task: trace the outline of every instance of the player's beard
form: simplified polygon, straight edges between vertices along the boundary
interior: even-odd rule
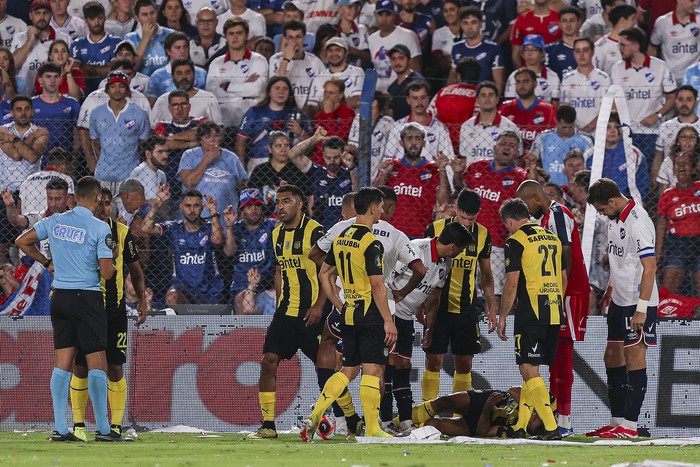
[[[332,163],[327,165],[327,169],[329,173],[334,174],[338,173],[340,169],[340,167],[338,164]]]

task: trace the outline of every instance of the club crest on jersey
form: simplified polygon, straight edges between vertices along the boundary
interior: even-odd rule
[[[695,37],[697,37],[700,31],[699,31],[697,27],[693,25],[690,29],[691,34]]]
[[[306,70],[306,72],[310,79],[311,78],[315,77],[315,73],[313,69],[310,67],[306,67],[305,72]]]
[[[378,130],[374,132],[372,136],[379,141],[380,141],[384,138],[384,134],[382,131]]]
[[[487,55],[486,52],[482,52],[476,56],[476,59],[479,61],[483,60]]]
[[[103,54],[104,54],[108,53],[111,47],[109,45],[100,49],[100,53]]]
[[[620,238],[623,239],[625,238],[626,234],[626,232],[624,228],[621,228],[620,231]]]
[[[136,123],[135,120],[125,120],[125,121],[124,125],[126,129],[130,129],[134,127]]]
[[[544,118],[542,115],[538,115],[533,118],[533,123],[537,125],[541,124],[544,122]]]
[[[590,83],[592,87],[594,90],[598,90],[600,87],[600,83],[597,81],[591,81]]]
[[[502,180],[502,185],[505,187],[513,186],[515,184],[515,180],[507,178],[506,178]]]
[[[422,172],[420,175],[420,179],[424,181],[430,180],[432,178],[432,174],[428,172]]]
[[[267,232],[263,232],[259,238],[258,237],[258,242],[262,244],[264,244],[266,241],[268,237],[268,233]]]
[[[241,71],[245,74],[247,74],[249,72],[249,68],[248,64],[245,64],[245,63],[241,65]]]
[[[548,31],[551,35],[556,35],[559,30],[559,28],[557,24],[552,24],[547,27]]]
[[[644,75],[646,79],[649,83],[650,83],[654,81],[655,77],[653,73],[652,72],[648,72]]]
[[[209,239],[208,235],[204,235],[199,241],[199,245],[203,247],[205,246]]]
[[[700,197],[700,190],[697,190],[693,192],[696,197]]]
[[[66,114],[70,113],[71,109],[71,107],[67,106],[63,108],[63,113]]]
[[[286,250],[290,249],[291,245],[291,241],[286,241],[285,244],[285,250]]]
[[[301,247],[301,242],[299,241],[295,241],[294,244],[294,249],[300,249]]]
[[[14,34],[16,30],[15,30],[14,26],[6,26],[7,33]]]
[[[340,182],[339,185],[340,188],[344,188],[350,184],[350,180],[347,179]]]
[[[548,83],[546,80],[542,79],[538,83],[540,87],[543,91],[546,91],[548,88]]]

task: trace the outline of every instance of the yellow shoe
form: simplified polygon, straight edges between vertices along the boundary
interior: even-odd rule
[[[371,438],[393,438],[395,437],[391,435],[382,430],[380,430],[380,431],[376,433],[371,435],[367,434],[366,437]]]
[[[74,430],[73,435],[77,438],[84,442],[88,441],[87,440],[87,437],[86,430],[84,426],[74,426]]]
[[[273,439],[278,437],[277,433],[275,429],[270,428],[260,427],[257,432],[249,434],[246,439]]]

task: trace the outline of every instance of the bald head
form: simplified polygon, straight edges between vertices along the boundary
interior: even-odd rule
[[[537,219],[541,218],[548,209],[551,201],[540,184],[534,180],[526,180],[521,183],[516,192],[516,197],[522,199],[527,205],[531,216]]]

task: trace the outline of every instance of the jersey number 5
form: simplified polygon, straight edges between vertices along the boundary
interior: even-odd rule
[[[338,262],[340,270],[341,276],[342,281],[350,284],[354,284],[354,280],[353,276],[351,263],[350,259],[351,253],[347,252],[343,253],[342,251],[338,253]]]
[[[540,245],[538,251],[539,253],[543,254],[543,258],[541,267],[542,277],[552,276],[556,271],[557,267],[556,263],[557,247],[556,245]],[[547,265],[550,261],[551,258],[551,264]],[[550,254],[550,249],[551,251],[551,257]]]

